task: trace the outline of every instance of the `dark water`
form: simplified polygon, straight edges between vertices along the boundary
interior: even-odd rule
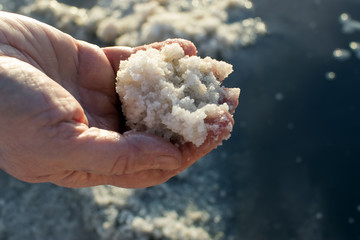
[[[355,19],[360,20],[360,1],[354,0],[254,0],[254,16],[261,16],[268,27],[270,35],[259,40],[255,46],[240,51],[232,60],[237,69],[227,84],[240,86],[242,90],[233,137],[218,152],[225,150],[229,153],[220,168],[230,177],[224,184],[230,186],[236,207],[236,215],[229,229],[236,233],[237,238],[243,240],[280,240],[285,239],[318,240],[343,240],[360,239],[360,199],[360,60],[354,57],[342,63],[332,57],[332,51],[337,48],[347,48],[350,41],[360,41],[360,33],[348,35],[343,34],[338,19],[341,13],[346,12]],[[334,71],[337,77],[333,82],[325,79],[325,72]],[[275,96],[283,99],[278,101]]]

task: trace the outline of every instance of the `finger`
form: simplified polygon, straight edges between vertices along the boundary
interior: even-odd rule
[[[105,182],[104,184],[127,188],[142,188],[149,187],[161,184],[167,181],[173,176],[170,171],[159,170],[153,169],[155,170],[147,170],[138,172],[134,174],[118,176],[111,176],[107,178],[104,178]]]
[[[176,170],[172,171],[174,175],[178,174],[189,167],[193,164],[198,160],[213,150],[217,147],[222,144],[222,141],[228,139],[232,130],[234,124],[234,120],[231,114],[227,112],[224,114],[205,119],[206,123],[213,127],[209,128],[207,137],[205,141],[202,145],[198,147],[190,142],[180,145],[179,149],[182,153],[182,166]]]
[[[227,103],[227,104],[229,107],[229,112],[230,114],[234,114],[235,110],[239,103],[240,88],[229,88],[223,87],[224,92],[223,92],[219,102],[219,104]]]
[[[90,173],[75,171],[71,171],[67,173],[56,178],[52,177],[51,182],[57,185],[65,187],[76,188],[90,187],[94,186],[103,185],[112,185],[117,187],[128,188],[143,188],[158,185],[163,183],[167,181],[173,175],[168,171],[159,170],[153,169],[155,170],[146,170],[134,173],[135,174],[115,175],[102,175]]]
[[[197,51],[195,45],[191,42],[187,40],[181,39],[169,39],[162,42],[158,42],[133,48],[120,46],[102,48],[109,61],[115,73],[118,71],[120,62],[121,61],[128,59],[131,55],[137,51],[142,50],[146,50],[147,48],[151,48],[160,49],[165,46],[174,43],[178,43],[183,49],[185,54],[191,56],[196,55]]]
[[[118,72],[120,61],[127,60],[131,55],[131,54],[135,53],[135,52],[134,48],[127,47],[121,46],[117,46],[115,47],[107,47],[102,49],[105,54],[107,57],[113,69],[114,73]]]
[[[130,174],[141,171],[151,169],[157,169],[166,170],[175,169],[179,167],[181,163],[181,154],[177,148],[167,141],[159,137],[150,134],[134,132],[129,132],[122,135],[116,132],[95,128],[90,128],[77,136],[73,142],[73,146],[69,153],[69,161],[65,163],[69,171],[70,170],[91,173],[102,175],[119,175]]]

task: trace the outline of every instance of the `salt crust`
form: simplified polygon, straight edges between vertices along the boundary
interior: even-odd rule
[[[216,169],[218,159],[207,155],[205,161],[198,162],[196,168],[190,168],[170,182],[151,188],[131,190],[109,186],[102,186],[78,189],[68,189],[49,184],[30,184],[19,181],[0,171],[0,187],[3,191],[0,197],[0,239],[22,240],[27,239],[80,240],[201,240],[217,240],[226,239],[233,240],[238,239],[226,231],[226,225],[232,221],[235,207],[227,202],[229,196],[222,194],[224,187],[219,180],[219,173]]]
[[[178,43],[164,46],[161,50],[150,48],[140,51],[133,55],[126,61],[121,61],[117,75],[116,90],[120,97],[124,114],[127,120],[127,125],[132,129],[154,133],[164,138],[176,140],[182,142],[192,142],[198,147],[204,142],[210,130],[216,135],[222,133],[219,124],[226,122],[226,118],[220,118],[220,122],[209,124],[204,119],[219,117],[230,110],[227,103],[221,103],[227,95],[227,91],[219,83],[233,71],[230,64],[209,58],[202,59],[197,56],[186,56]],[[240,93],[240,89],[232,89],[231,94],[237,98]],[[232,129],[231,123],[227,128]]]
[[[233,49],[253,44],[260,35],[267,34],[266,26],[260,18],[249,17],[251,14],[252,2],[245,0],[203,0],[197,1],[185,0],[181,1],[163,0],[98,0],[96,5],[89,9],[80,8],[60,3],[55,0],[16,0],[18,6],[22,6],[18,12],[46,22],[68,33],[76,38],[100,44],[115,45],[137,46],[170,38],[185,38],[195,43],[198,47],[199,56],[224,57],[231,56]],[[17,10],[14,6],[14,0],[2,0],[4,10],[11,11]]]

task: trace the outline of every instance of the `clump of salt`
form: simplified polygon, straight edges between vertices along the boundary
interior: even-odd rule
[[[343,13],[342,15],[341,13],[339,20],[342,25],[342,29],[344,33],[349,34],[359,31],[360,31],[360,22],[352,19],[347,13]]]
[[[126,61],[121,61],[117,75],[116,90],[120,97],[124,114],[127,120],[127,125],[132,129],[154,133],[165,138],[182,142],[191,142],[197,146],[201,145],[205,140],[210,130],[216,133],[220,128],[221,121],[228,123],[228,119],[222,119],[216,123],[207,123],[206,119],[218,117],[232,111],[233,106],[227,104],[225,99],[238,99],[240,92],[239,88],[226,89],[220,85],[221,81],[229,75],[233,70],[230,64],[212,59],[208,57],[203,59],[196,56],[186,56],[179,44],[170,44],[159,50],[152,48],[139,51]],[[232,126],[229,122],[227,127],[231,132]]]

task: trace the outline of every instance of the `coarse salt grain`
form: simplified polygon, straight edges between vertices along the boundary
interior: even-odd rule
[[[241,90],[237,88],[226,89],[220,86],[222,80],[228,76],[233,70],[230,64],[212,59],[208,57],[203,59],[196,56],[186,56],[179,44],[170,44],[159,50],[152,48],[140,51],[130,56],[128,60],[121,62],[117,76],[116,90],[122,103],[123,112],[127,120],[127,125],[132,129],[154,133],[165,138],[183,142],[191,142],[199,147],[205,140],[209,131],[220,127],[205,121],[206,117],[215,117],[231,110],[235,106],[229,106],[227,102],[221,103],[223,99],[238,99]],[[220,134],[221,130],[214,132]],[[226,127],[231,131],[231,126]]]

